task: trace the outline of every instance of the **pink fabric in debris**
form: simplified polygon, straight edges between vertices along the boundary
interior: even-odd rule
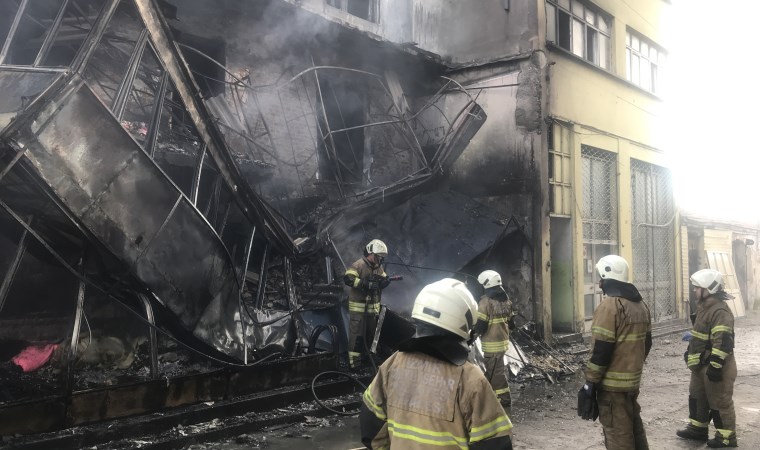
[[[12,358],[12,361],[17,365],[22,368],[23,372],[32,372],[44,366],[49,360],[54,352],[59,346],[59,344],[46,344],[44,345],[32,345],[22,350],[19,354]]]

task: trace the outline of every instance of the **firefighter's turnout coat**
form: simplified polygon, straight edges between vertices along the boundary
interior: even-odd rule
[[[691,426],[707,430],[711,417],[718,434],[724,440],[735,436],[736,428],[735,409],[733,399],[734,384],[737,376],[737,367],[733,352],[734,346],[734,317],[726,302],[717,295],[712,295],[697,302],[697,311],[686,356],[686,364],[692,371],[689,388],[689,416]],[[710,381],[707,370],[718,370],[721,376],[719,381]]]
[[[505,292],[501,297],[493,297],[486,294],[482,295],[478,304],[478,322],[475,327],[476,333],[481,334],[480,338],[483,352],[485,356],[503,355],[509,349],[509,328],[508,324],[514,314],[512,304]]]
[[[642,300],[640,295],[633,285],[626,283],[619,283],[624,289],[629,288],[635,291],[635,295],[629,295],[631,299],[614,295],[616,290],[608,289],[604,298],[594,313],[592,324],[592,354],[586,368],[586,380],[595,383],[601,390],[619,392],[638,391],[644,362],[652,346],[651,327],[651,316],[648,306]],[[604,280],[609,283],[616,280]]]
[[[363,396],[364,407],[361,415],[363,443],[368,444],[371,438],[371,449],[446,449],[489,448],[488,443],[498,444],[501,449],[511,433],[512,424],[480,369],[470,362],[457,365],[421,352],[399,351],[392,355],[379,369],[378,373]],[[367,415],[372,415],[371,420],[376,426],[366,427]]]
[[[381,277],[387,277],[381,265],[373,266],[364,256],[354,262],[346,271],[344,277],[349,288],[348,299],[348,311],[363,314],[365,310],[365,303],[368,314],[378,314],[380,309],[381,294],[380,290],[369,292],[361,288],[362,282],[368,281],[374,275]]]
[[[701,365],[709,364],[718,369],[722,368],[728,356],[733,354],[734,342],[734,316],[725,301],[718,299],[713,295],[697,303],[697,315],[691,333],[692,337],[688,347],[687,366],[694,371]]]

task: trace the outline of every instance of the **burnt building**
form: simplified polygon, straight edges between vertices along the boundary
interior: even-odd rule
[[[476,5],[454,0],[182,0],[8,0],[1,4],[0,101],[0,274],[0,346],[4,352],[2,417],[46,409],[37,422],[4,421],[0,433],[37,431],[230,396],[302,381],[338,361],[336,354],[345,349],[345,308],[342,304],[342,274],[369,239],[380,238],[389,245],[386,273],[404,276],[384,291],[384,300],[401,327],[421,286],[446,275],[462,279],[477,292],[474,276],[486,268],[500,271],[520,314],[519,323],[535,322],[537,337],[550,340],[553,332],[581,333],[596,294],[588,262],[606,252],[624,254],[642,274],[663,260],[676,275],[675,215],[668,173],[650,129],[659,98],[621,74],[643,47],[632,47],[637,15],[613,11],[612,2],[484,0]],[[613,170],[612,160],[634,157],[642,174]],[[656,303],[670,285],[657,278],[646,300]],[[630,183],[644,201],[630,219]],[[148,387],[126,406],[106,399],[135,397],[134,383]],[[646,206],[654,185],[663,196],[662,207]],[[664,319],[681,315],[674,306]]]

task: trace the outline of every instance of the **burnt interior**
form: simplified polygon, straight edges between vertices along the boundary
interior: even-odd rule
[[[133,0],[20,0],[0,3],[0,38],[8,47],[0,59],[1,113],[8,115],[0,135],[0,278],[0,408],[101,389],[202,374],[210,378],[252,365],[323,355],[326,361],[346,349],[347,321],[341,276],[368,240],[380,236],[391,248],[386,271],[405,276],[385,293],[390,311],[379,355],[387,355],[410,330],[408,319],[415,293],[426,283],[446,275],[461,278],[474,288],[474,277],[485,264],[514,277],[510,288],[527,323],[535,314],[530,296],[532,251],[528,224],[509,213],[511,202],[475,197],[451,185],[451,168],[487,118],[471,93],[442,76],[447,69],[441,63],[338,27],[284,2],[227,2],[227,9],[209,11],[209,2],[162,2],[158,11],[152,2],[137,0],[161,20],[142,15]],[[376,3],[346,1],[349,14],[371,19]],[[225,29],[223,18],[232,15],[255,26]],[[285,21],[305,25],[288,34],[276,30]],[[157,400],[136,412],[167,407],[177,403]],[[33,121],[41,121],[41,132],[29,132]],[[185,402],[203,401],[196,390]],[[37,431],[0,429],[0,433]]]

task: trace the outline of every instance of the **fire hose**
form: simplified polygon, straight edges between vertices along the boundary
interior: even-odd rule
[[[367,386],[363,383],[355,376],[346,372],[334,371],[325,371],[317,374],[312,380],[311,387],[312,395],[318,404],[325,409],[335,414],[348,416],[355,415],[358,411],[339,411],[332,408],[323,403],[316,394],[315,385],[317,380],[323,376],[331,374],[343,376],[353,381],[357,384],[362,387],[362,390],[366,390]],[[373,375],[378,372],[377,366],[372,357],[368,346],[366,337],[368,313],[368,307],[369,303],[365,301],[362,322],[362,343],[365,353],[368,357],[373,368]],[[403,276],[398,275],[394,276],[388,276],[387,279],[390,282],[403,280]],[[378,322],[375,327],[376,328],[375,335],[379,334],[378,328],[382,326],[382,322]],[[335,344],[333,347],[336,348]]]

